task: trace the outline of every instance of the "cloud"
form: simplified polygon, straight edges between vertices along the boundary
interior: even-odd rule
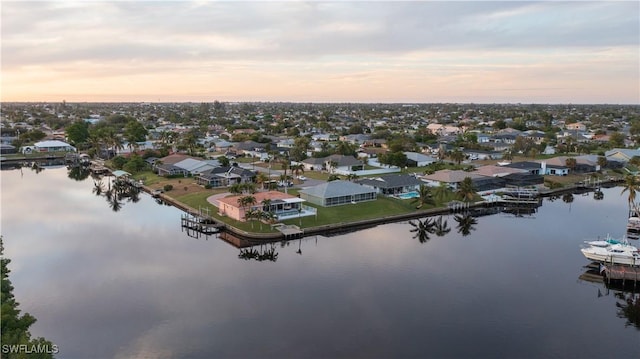
[[[286,72],[301,75],[308,81],[316,78],[311,72],[317,71],[330,78],[352,78],[353,69],[364,69],[370,79],[374,70],[390,72],[399,68],[430,72],[428,66],[443,67],[420,54],[436,57],[460,54],[467,62],[453,61],[469,68],[484,64],[490,69],[507,65],[505,58],[528,62],[526,54],[546,64],[540,52],[562,52],[590,57],[596,52],[614,50],[627,55],[614,65],[626,68],[638,60],[637,52],[640,41],[640,21],[637,16],[640,6],[637,2],[483,2],[162,2],[119,2],[6,2],[2,8],[2,73],[9,81],[3,84],[3,93],[18,97],[16,88],[25,93],[28,79],[36,77],[58,83],[61,74],[73,78],[116,79],[154,75],[160,80],[170,73],[179,73],[193,84],[203,73],[210,82],[219,80],[221,72],[233,73],[237,82],[244,82],[243,77],[280,78],[279,82],[296,82]],[[510,66],[519,66],[522,62],[512,62]]]

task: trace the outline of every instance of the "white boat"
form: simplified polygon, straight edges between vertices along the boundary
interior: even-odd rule
[[[629,217],[627,225],[627,230],[630,231],[636,232],[640,232],[640,217],[634,216],[630,217]]]
[[[608,236],[605,240],[585,241],[586,246],[580,250],[586,258],[593,261],[612,264],[620,264],[636,266],[640,266],[640,253],[637,247],[630,245],[626,239],[616,240]]]

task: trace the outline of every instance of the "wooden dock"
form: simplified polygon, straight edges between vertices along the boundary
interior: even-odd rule
[[[607,282],[616,281],[622,281],[623,284],[628,281],[634,282],[634,287],[636,284],[640,284],[640,267],[620,265],[603,265],[602,273],[604,277]]]
[[[186,230],[188,235],[194,237],[199,237],[203,234],[208,236],[209,235],[216,234],[220,232],[224,225],[215,221],[211,220],[209,216],[202,213],[193,213],[189,212],[181,215],[181,227],[184,231]]]

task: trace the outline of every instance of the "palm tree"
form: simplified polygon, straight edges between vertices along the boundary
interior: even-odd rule
[[[435,220],[434,225],[434,231],[433,233],[440,237],[444,236],[445,235],[451,231],[451,228],[448,227],[448,223],[446,219],[443,222],[443,217],[439,216],[437,220]]]
[[[235,183],[229,187],[229,191],[231,194],[238,195],[243,193],[242,185],[238,183]]]
[[[573,172],[575,169],[577,165],[577,161],[575,158],[571,157],[565,159],[565,165]]]
[[[245,220],[250,221],[251,223],[251,228],[253,229],[254,227],[253,220],[257,218],[258,218],[258,211],[250,209],[249,209],[245,211]]]
[[[356,180],[358,177],[355,173],[351,173],[347,175],[347,180],[350,181]]]
[[[476,194],[476,189],[471,178],[466,176],[465,179],[459,184],[457,192],[456,192],[459,198],[466,202],[472,201]]]
[[[262,207],[262,211],[265,212],[271,212],[271,207],[270,209],[271,203],[271,199],[266,198],[261,201]]]
[[[600,167],[601,170],[605,168],[607,166],[608,162],[607,158],[603,156],[599,156],[597,159],[597,163]]]
[[[337,168],[338,164],[338,162],[333,160],[331,162],[330,160],[328,164],[329,168],[327,170],[331,173],[333,173],[336,168]]]
[[[459,165],[464,159],[465,158],[465,154],[461,151],[457,149],[455,151],[451,152],[450,157],[451,159]]]
[[[434,230],[433,228],[435,224],[431,218],[427,218],[422,221],[418,219],[417,223],[413,221],[409,221],[409,224],[414,227],[410,232],[416,232],[413,237],[418,239],[420,243],[426,243],[430,239],[429,234],[433,234]]]
[[[468,213],[464,215],[455,215],[454,220],[458,223],[457,226],[458,233],[461,233],[463,237],[469,235],[471,231],[475,229],[474,225],[477,225],[477,219]]]
[[[245,209],[252,206],[256,204],[256,199],[254,196],[248,195],[250,196],[242,196],[237,199],[238,205],[242,208],[245,213],[245,219],[247,219],[247,213],[251,211],[250,210]]]
[[[425,204],[434,204],[434,203],[431,192],[431,188],[425,184],[421,184],[418,189],[418,197],[414,198],[412,202],[413,203],[418,203],[418,207],[417,205],[416,208],[420,208]]]
[[[261,185],[261,189],[264,190],[264,184],[269,181],[269,177],[263,172],[259,172],[257,175],[255,180],[256,182],[257,183]]]
[[[442,182],[441,181],[440,185],[432,189],[432,194],[435,201],[439,204],[444,203],[449,197],[451,193],[451,189],[450,188],[446,183]]]
[[[304,173],[304,165],[302,164],[298,164],[294,165],[291,165],[290,168],[295,177],[299,176],[300,173]]]
[[[640,190],[640,183],[635,175],[629,175],[625,176],[622,190],[621,195],[628,191],[628,202],[630,211],[636,211],[636,206],[635,201],[638,190]]]

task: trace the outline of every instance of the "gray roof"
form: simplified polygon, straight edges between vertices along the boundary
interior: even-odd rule
[[[303,163],[311,165],[321,165],[324,163],[325,159],[326,158],[316,158],[312,157],[304,160],[301,162]]]
[[[320,198],[330,198],[347,196],[375,192],[372,188],[363,186],[352,182],[341,180],[334,181],[328,182],[316,186],[303,189],[298,192]]]
[[[326,162],[335,161],[338,165],[339,166],[346,166],[361,165],[364,163],[352,156],[345,156],[343,155],[335,154],[327,157],[325,159]]]
[[[414,186],[424,184],[424,182],[411,175],[403,174],[393,174],[372,178],[364,178],[357,181],[359,183],[368,186],[376,188],[396,188],[401,187]]]

